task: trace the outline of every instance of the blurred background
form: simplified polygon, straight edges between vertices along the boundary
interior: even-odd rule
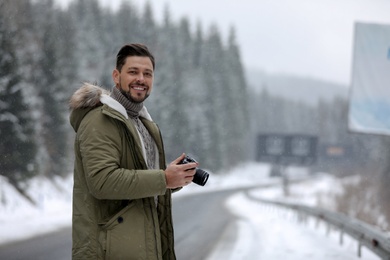
[[[265,150],[258,144],[259,136],[309,136],[315,138],[314,159],[306,164],[300,161],[284,162],[284,166],[294,164],[307,168],[311,173],[326,172],[338,177],[357,175],[362,177],[357,182],[346,185],[338,200],[337,210],[388,230],[390,221],[390,189],[390,140],[388,134],[371,131],[356,131],[349,126],[350,101],[354,90],[354,62],[358,56],[354,56],[356,23],[390,25],[390,2],[378,0],[312,1],[307,0],[215,1],[171,1],[26,0],[2,0],[0,5],[0,173],[23,195],[26,181],[37,176],[50,178],[70,176],[73,166],[73,131],[68,122],[69,111],[67,103],[72,93],[85,81],[95,83],[108,89],[112,87],[111,73],[114,67],[116,53],[121,46],[130,42],[142,42],[149,46],[156,58],[154,91],[146,102],[149,112],[162,130],[168,160],[172,160],[183,152],[190,154],[206,169],[220,176],[237,166],[250,162],[264,160],[258,154]],[[376,82],[375,74],[367,74],[366,82]],[[385,103],[390,100],[389,91],[383,91]],[[364,84],[373,91],[376,84]],[[277,166],[281,162],[269,158]]]

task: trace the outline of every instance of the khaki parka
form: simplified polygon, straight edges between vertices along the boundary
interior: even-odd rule
[[[148,170],[143,155],[143,146],[136,128],[128,118],[125,110],[119,103],[107,95],[103,89],[90,84],[84,84],[72,97],[70,101],[71,114],[70,121],[76,133],[74,146],[75,152],[72,229],[72,259],[112,259],[117,260],[122,259],[175,260],[173,229],[171,210],[171,190],[166,189],[166,182],[163,170],[166,166],[162,139],[159,129],[149,116],[146,109],[140,118],[154,139],[157,146],[160,170]],[[156,206],[156,196],[158,202]]]

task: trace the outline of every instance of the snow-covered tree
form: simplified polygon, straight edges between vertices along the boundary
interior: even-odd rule
[[[10,182],[17,186],[18,182],[26,179],[34,175],[35,163],[35,152],[37,148],[34,137],[32,114],[24,95],[22,87],[22,72],[19,66],[21,61],[17,58],[17,49],[20,48],[17,23],[14,23],[12,18],[18,15],[18,9],[19,5],[26,4],[26,1],[15,1],[7,0],[0,3],[0,152],[1,156],[0,165],[1,170],[0,174],[6,176]]]

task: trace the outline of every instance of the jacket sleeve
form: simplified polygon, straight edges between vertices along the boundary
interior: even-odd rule
[[[166,184],[165,175],[163,170],[154,170],[128,169],[121,167],[121,160],[124,151],[122,145],[123,131],[120,131],[121,123],[104,115],[98,109],[90,112],[83,120],[78,131],[78,141],[84,174],[88,188],[91,194],[98,199],[134,199],[150,197],[166,194]]]

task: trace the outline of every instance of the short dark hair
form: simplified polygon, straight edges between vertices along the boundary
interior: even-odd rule
[[[122,68],[126,61],[126,58],[130,56],[136,56],[149,57],[151,61],[153,66],[153,71],[155,68],[155,62],[154,57],[147,47],[146,45],[138,43],[131,43],[133,44],[129,44],[122,46],[117,55],[116,65],[116,69],[120,72]]]

